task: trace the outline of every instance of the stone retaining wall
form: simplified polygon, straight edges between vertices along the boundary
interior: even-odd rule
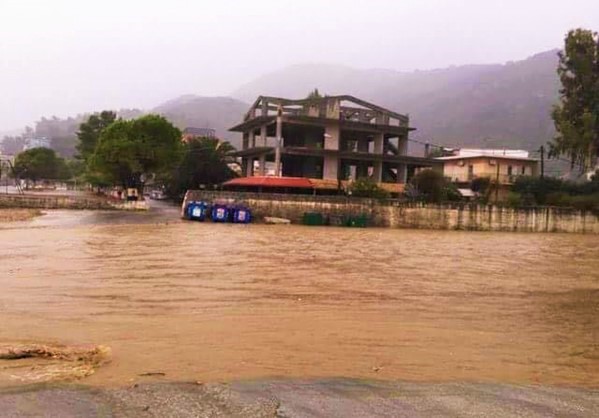
[[[599,217],[591,213],[568,208],[542,207],[521,208],[517,209],[490,205],[465,204],[439,205],[406,202],[393,200],[382,201],[336,196],[321,196],[197,191],[187,191],[183,205],[192,200],[211,202],[215,200],[224,200],[244,204],[251,208],[255,218],[261,219],[265,216],[288,218],[294,223],[300,223],[304,212],[319,212],[326,216],[339,217],[366,214],[372,226],[400,228],[488,231],[541,232],[599,233]]]
[[[0,208],[22,208],[45,209],[90,209],[94,210],[107,209],[115,209],[106,199],[97,198],[92,196],[60,195],[37,195],[27,194],[23,195],[11,194],[0,194]]]

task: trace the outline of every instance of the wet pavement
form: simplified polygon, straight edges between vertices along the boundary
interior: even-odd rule
[[[164,384],[142,384],[120,389],[102,389],[79,386],[40,386],[0,391],[0,409],[2,416],[13,417],[263,417],[521,417],[599,417],[599,391],[576,389],[495,384],[449,383],[440,384],[397,382],[385,382],[339,379],[323,380],[268,380],[241,382],[229,384],[176,383]]]

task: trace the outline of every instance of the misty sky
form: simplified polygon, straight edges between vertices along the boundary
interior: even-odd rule
[[[360,68],[386,68],[400,70],[427,69],[473,63],[493,63],[523,59],[535,53],[560,47],[567,29],[578,27],[599,30],[599,0],[363,0],[276,0],[194,0],[107,0],[97,1],[73,0],[0,0],[0,132],[20,128],[44,116],[64,116],[94,110],[129,107],[148,108],[181,94],[228,95],[238,86],[262,74],[293,64],[309,62],[337,63]]]

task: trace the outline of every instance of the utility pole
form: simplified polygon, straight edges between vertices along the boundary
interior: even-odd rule
[[[541,173],[540,177],[543,178],[544,178],[544,163],[545,151],[545,147],[542,145],[540,148],[541,169]]]
[[[499,185],[500,168],[500,164],[499,159],[496,159],[497,165],[496,176],[495,195],[495,204],[497,204],[498,200],[498,196],[500,184]]]
[[[275,160],[275,176],[280,177],[281,175],[281,157],[282,135],[282,108],[279,104],[278,112],[276,120],[276,137]]]

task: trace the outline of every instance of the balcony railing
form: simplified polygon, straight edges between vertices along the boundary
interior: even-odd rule
[[[488,178],[492,181],[498,180],[500,184],[513,184],[517,179],[521,175],[516,175],[500,174],[499,176],[495,175],[479,175],[471,173],[466,173],[464,174],[454,175],[450,177],[453,182],[463,183],[470,182],[479,177],[484,177]]]

